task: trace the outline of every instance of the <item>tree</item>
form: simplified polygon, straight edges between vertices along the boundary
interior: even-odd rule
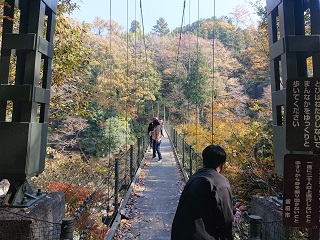
[[[154,25],[152,31],[157,34],[161,36],[163,36],[167,35],[170,31],[169,27],[168,29],[168,24],[164,18],[162,17],[161,17],[156,21],[156,25]]]
[[[63,118],[66,116],[82,115],[89,99],[87,95],[90,86],[87,81],[83,81],[81,80],[87,77],[85,69],[89,61],[91,50],[86,43],[88,31],[87,25],[82,25],[63,16],[57,17],[57,23],[55,39],[55,55],[53,63],[52,90],[50,117],[55,121],[59,121],[58,118]]]
[[[265,3],[266,2],[261,0],[257,0],[254,2],[249,2],[254,9],[255,13],[260,17],[260,22],[259,24],[264,26],[266,29],[267,25],[267,8]]]
[[[139,30],[140,31],[141,31],[141,27],[139,22],[135,20],[131,22],[131,26],[129,31],[132,33],[134,33]]]
[[[209,67],[206,61],[204,56],[200,53],[197,53],[197,55],[195,55],[191,58],[190,71],[188,78],[184,86],[184,91],[185,95],[189,101],[196,105],[197,105],[201,108],[203,107],[205,103],[208,98],[208,81],[209,77],[208,73],[209,71]]]
[[[94,20],[94,22],[90,24],[91,30],[95,35],[99,35],[100,36],[106,34],[106,32],[108,28],[108,22],[99,17],[96,17]]]
[[[66,13],[68,14],[72,13],[72,11],[79,7],[78,3],[74,3],[70,0],[59,0],[58,3],[58,7],[57,16],[65,15]],[[0,1],[2,3],[3,3],[3,0]],[[2,5],[4,4],[0,4]]]
[[[250,16],[249,11],[245,6],[240,4],[241,5],[237,5],[230,14],[232,17],[232,19],[235,24],[236,28],[240,27],[244,27],[247,26],[248,22],[248,16]]]

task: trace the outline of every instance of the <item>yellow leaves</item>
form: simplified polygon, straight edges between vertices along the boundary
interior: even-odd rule
[[[234,26],[227,22],[223,21],[219,21],[218,23],[221,28],[226,29],[234,29]]]
[[[259,104],[255,101],[256,102],[251,101],[252,104],[251,105],[249,109],[253,111],[257,111],[261,108]]]
[[[185,139],[196,151],[200,153],[208,144],[209,146],[209,142],[207,138],[207,133],[198,123],[197,127],[195,124],[190,124],[192,125],[188,125],[184,128],[184,132],[186,136],[186,139]]]
[[[147,66],[144,60],[143,52],[138,52],[142,49],[133,49],[133,39],[129,39],[129,46],[127,46],[126,38],[118,32],[112,32],[111,41],[110,43],[109,25],[100,19],[97,19],[91,26],[98,34],[91,36],[88,41],[92,48],[92,55],[89,64],[90,71],[95,73],[96,83],[94,85],[95,93],[94,98],[102,106],[107,107],[108,104],[117,102],[121,105],[125,101],[138,102],[149,100],[155,100],[155,95],[158,91],[161,85],[161,80],[158,73],[155,70],[154,62],[149,57]],[[117,26],[112,22],[113,26]],[[149,51],[147,56],[150,56]],[[131,38],[134,36],[128,36]]]
[[[83,70],[84,66],[89,62],[90,50],[87,44],[83,44],[86,40],[86,33],[85,26],[81,25],[70,18],[61,15],[57,19],[55,34],[55,54],[53,64],[53,86],[60,86],[64,84],[64,82],[72,81],[78,77],[81,73],[81,77],[85,77],[85,72],[80,70]]]
[[[200,153],[202,152],[203,148],[210,144],[213,137],[213,143],[220,145],[225,149],[229,162],[238,166],[242,165],[248,161],[247,153],[252,151],[253,144],[257,141],[257,137],[255,129],[260,126],[252,125],[251,120],[247,117],[239,115],[233,110],[239,107],[239,101],[231,98],[224,99],[219,99],[219,101],[215,100],[213,104],[213,120],[212,117],[211,107],[207,106],[204,110],[205,119],[202,118],[200,123],[200,119],[197,120],[195,114],[190,116],[190,123],[184,126],[183,131],[186,140],[188,144],[192,145],[195,150]],[[213,130],[212,127],[212,120],[213,122]]]

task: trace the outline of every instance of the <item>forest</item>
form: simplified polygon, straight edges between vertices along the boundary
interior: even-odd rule
[[[268,47],[265,6],[259,1],[253,3],[260,20],[257,24],[248,21],[248,11],[241,4],[227,17],[205,19],[170,30],[165,19],[161,17],[155,24],[151,33],[144,33],[142,24],[135,19],[126,28],[113,21],[96,18],[92,23],[78,22],[68,15],[78,6],[67,0],[60,1],[55,36],[55,55],[53,63],[53,78],[50,117],[50,132],[48,138],[48,154],[45,171],[36,181],[48,190],[56,188],[58,183],[71,184],[82,188],[83,172],[77,172],[78,168],[70,166],[83,166],[82,170],[95,177],[102,176],[108,167],[107,163],[109,158],[115,158],[140,136],[145,134],[148,121],[157,115],[157,102],[165,102],[167,119],[196,151],[200,152],[211,140],[225,148],[228,156],[227,174],[234,187],[236,196],[248,202],[253,194],[266,194],[271,191],[277,191],[278,184],[274,185],[274,171],[272,137]],[[66,165],[71,173],[64,173]]]
[[[70,214],[92,189],[94,180],[103,176],[108,169],[108,162],[126,150],[137,138],[146,134],[147,124],[157,113],[157,103],[166,103],[166,121],[176,129],[197,152],[201,152],[204,147],[211,143],[211,139],[225,149],[228,155],[226,174],[230,180],[235,196],[245,202],[249,202],[252,195],[276,194],[281,188],[281,181],[274,172],[271,109],[271,94],[269,74],[269,54],[265,6],[263,1],[251,2],[259,18],[259,22],[250,22],[248,17],[249,13],[242,5],[237,6],[230,15],[217,18],[202,19],[170,30],[165,18],[159,18],[150,33],[145,33],[141,21],[133,20],[129,26],[122,26],[113,20],[97,18],[91,23],[79,22],[69,16],[78,5],[70,0],[59,0],[55,38],[50,116],[46,168],[40,176],[34,179],[35,184],[39,185],[47,191],[65,191]],[[75,198],[72,192],[79,192]]]

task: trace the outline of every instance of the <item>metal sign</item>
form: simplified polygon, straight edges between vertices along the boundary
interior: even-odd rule
[[[320,151],[320,78],[295,78],[293,79],[288,79],[287,84],[287,98],[286,121],[286,146],[288,150],[305,151]]]
[[[316,155],[292,154],[286,154],[284,161],[284,182],[283,205],[283,222],[284,226],[310,228],[317,228],[320,226],[319,222],[320,218],[320,185],[319,187],[320,179],[320,171],[319,166],[320,160],[320,156]]]

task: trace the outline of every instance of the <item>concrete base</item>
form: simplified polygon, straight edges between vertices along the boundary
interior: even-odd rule
[[[285,239],[286,230],[282,223],[282,205],[273,201],[271,197],[262,197],[254,196],[251,200],[250,206],[251,210],[251,214],[259,216],[262,218],[262,240],[273,239],[282,240],[280,239]]]
[[[28,208],[0,208],[0,235],[1,240],[43,239],[49,240],[60,239],[61,227],[60,223],[65,216],[65,197],[63,193],[49,193],[43,198]]]

